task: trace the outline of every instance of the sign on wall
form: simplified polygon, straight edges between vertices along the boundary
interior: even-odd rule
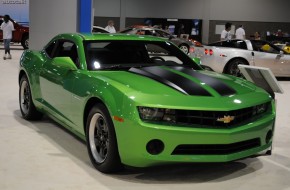
[[[0,0],[0,15],[4,15],[8,14],[14,20],[21,23],[28,23],[29,21],[29,0]]]

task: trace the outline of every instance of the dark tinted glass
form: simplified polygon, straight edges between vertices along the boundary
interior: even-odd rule
[[[45,50],[46,54],[50,57],[53,58],[53,51],[55,47],[56,43],[56,41],[53,42],[46,47]]]
[[[180,49],[168,42],[160,41],[143,41],[139,40],[134,41],[128,40],[115,40],[113,41],[85,41],[84,44],[86,57],[87,67],[90,70],[110,69],[114,69],[136,67],[150,66],[157,65],[183,65],[197,70],[201,69],[195,62],[180,50]]]

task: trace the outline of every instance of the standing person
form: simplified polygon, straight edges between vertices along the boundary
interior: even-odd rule
[[[236,34],[236,39],[239,39],[244,40],[245,38],[245,31],[243,27],[243,25],[239,25],[238,29],[236,31],[235,36]]]
[[[114,25],[114,21],[113,20],[109,20],[108,23],[109,24],[105,27],[105,31],[106,30],[110,33],[116,33],[116,31]]]
[[[5,15],[4,17],[4,21],[1,25],[1,30],[3,30],[3,38],[5,53],[3,57],[4,61],[6,59],[11,59],[12,57],[10,53],[10,44],[12,37],[12,31],[14,31],[14,26],[12,22],[10,21],[10,17],[9,15]]]
[[[185,25],[181,24],[180,25],[177,32],[177,36],[179,37],[182,35],[180,34],[185,34],[184,26]]]
[[[260,33],[259,32],[255,32],[254,37],[255,40],[261,40]]]
[[[221,41],[227,40],[226,41],[232,40],[231,39],[231,32],[230,34],[232,24],[230,23],[226,23],[225,25],[225,29],[222,31],[221,36]]]

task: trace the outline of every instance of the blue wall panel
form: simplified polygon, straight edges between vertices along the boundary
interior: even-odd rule
[[[85,33],[89,33],[91,32],[92,14],[92,0],[80,0],[80,9],[79,32]]]

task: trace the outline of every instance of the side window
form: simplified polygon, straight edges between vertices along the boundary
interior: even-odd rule
[[[143,31],[145,32],[145,35],[153,35],[152,31],[148,30]]]
[[[59,41],[59,42],[55,51],[54,57],[70,57],[72,60],[76,65],[79,69],[80,65],[77,50],[77,48],[75,44],[73,42],[69,41]]]
[[[234,42],[232,41],[222,41],[221,44],[222,47],[228,47],[232,48],[235,47],[234,44]]]
[[[216,46],[221,47],[222,46],[222,42],[216,42],[214,43],[208,44],[208,46]]]
[[[234,47],[239,49],[243,49],[247,50],[247,46],[245,42],[243,41],[235,41],[234,43]]]
[[[51,58],[53,58],[53,51],[55,47],[56,43],[56,41],[53,42],[46,47],[45,50],[46,54]]]
[[[159,36],[169,38],[171,35],[170,34],[160,30],[155,30],[157,34],[158,32]]]
[[[137,35],[145,35],[145,31],[143,30],[139,30],[139,28],[136,32]]]
[[[168,51],[162,47],[158,45],[152,44],[147,44],[146,48],[149,56],[154,63],[156,63],[163,64],[162,59],[168,63],[173,63],[182,64],[182,61],[175,56],[172,56],[169,51]]]

